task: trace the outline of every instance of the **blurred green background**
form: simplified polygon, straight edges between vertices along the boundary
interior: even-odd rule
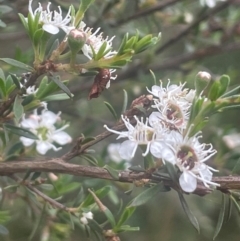
[[[240,66],[240,1],[162,0],[96,0],[84,17],[87,26],[95,28],[101,27],[104,36],[116,36],[113,42],[113,47],[118,45],[126,32],[133,34],[138,30],[141,35],[162,33],[162,39],[157,45],[135,57],[132,62],[122,69],[117,71],[118,78],[111,83],[111,87],[103,92],[101,96],[97,99],[88,100],[88,93],[93,82],[93,78],[65,75],[62,79],[71,79],[69,86],[74,96],[72,100],[49,104],[49,109],[55,111],[62,111],[64,118],[72,123],[67,132],[75,139],[83,133],[87,136],[94,136],[104,131],[103,124],[114,124],[114,119],[105,105],[104,101],[110,102],[120,116],[123,103],[123,88],[127,91],[130,105],[131,101],[143,94],[147,94],[146,86],[151,89],[153,82],[149,69],[166,85],[170,79],[172,83],[187,82],[186,86],[194,89],[194,77],[200,71],[208,71],[215,80],[224,73],[231,77],[231,88],[239,86]],[[167,241],[190,240],[205,241],[212,240],[221,206],[221,194],[217,192],[203,197],[189,194],[186,198],[192,211],[199,221],[201,230],[200,234],[195,230],[184,213],[176,193],[172,191],[167,193],[162,193],[155,197],[144,206],[139,207],[129,222],[133,226],[140,226],[140,232],[125,233],[120,236],[122,240],[143,241]],[[28,0],[12,0],[10,1],[1,1],[0,4],[9,6],[11,10],[0,17],[6,24],[6,28],[0,28],[0,58],[13,58],[32,65],[33,55],[30,43],[17,14],[20,12],[27,16]],[[204,141],[213,143],[218,152],[212,164],[221,171],[219,175],[230,175],[240,157],[238,148],[229,148],[223,140],[224,135],[239,132],[240,115],[238,108],[212,118],[204,130]],[[29,237],[39,213],[33,215],[29,214],[29,205],[27,200],[22,200],[14,194],[7,193],[1,210],[10,209],[11,219],[6,225],[10,232],[10,236],[0,236],[0,240],[7,241],[25,241]],[[114,191],[102,200],[115,214],[118,210],[121,198],[126,205],[136,194],[141,192],[144,188],[137,188],[130,184],[121,184],[73,177],[74,182],[80,182],[85,193],[87,188],[92,187],[97,189],[105,185],[111,185]],[[240,238],[239,224],[240,220],[238,211],[233,206],[231,219],[225,224],[216,240],[221,241],[229,240],[236,241]],[[123,163],[114,163],[110,157],[106,158],[106,148],[109,143],[115,143],[116,136],[112,136],[93,147],[96,151],[95,156],[99,161],[100,165],[107,163],[118,168],[123,168]],[[71,241],[80,240],[87,240],[83,231],[77,227],[74,231],[68,232],[70,228],[66,225],[66,232],[62,226],[61,231],[49,240]],[[44,231],[56,218],[53,213],[51,219],[48,215],[44,215],[37,232],[32,240],[37,241],[42,239]],[[56,0],[52,2],[52,8],[61,5],[63,9],[67,10],[70,3],[78,7],[79,1],[64,1]],[[134,164],[142,165],[143,161],[140,154],[133,160]],[[70,200],[78,194],[74,191],[65,196],[66,200]],[[131,188],[135,189],[130,196],[123,193]],[[102,216],[98,213],[93,217],[101,222]],[[69,147],[65,147],[57,155],[61,155],[67,151]],[[72,162],[85,163],[79,158],[75,158]],[[2,178],[1,184],[7,183],[6,178]],[[209,2],[217,3],[213,8]],[[54,152],[48,156],[56,156]],[[44,5],[48,2],[40,1]],[[235,167],[235,174],[239,174]],[[62,218],[58,223],[63,223]],[[33,5],[37,6],[36,0]]]

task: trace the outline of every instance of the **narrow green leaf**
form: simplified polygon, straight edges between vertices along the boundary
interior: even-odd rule
[[[85,155],[82,155],[83,158],[94,166],[98,166],[98,162],[97,159],[89,155],[83,154]]]
[[[230,198],[233,202],[233,203],[235,206],[240,216],[240,207],[235,198],[231,195],[230,194]]]
[[[105,206],[106,210],[105,208],[104,213],[112,227],[113,228],[114,228],[116,224],[115,219],[111,211],[106,207]]]
[[[175,184],[179,185],[179,178],[178,176],[176,167],[171,163],[167,161],[165,161],[165,165],[169,174],[171,178],[174,182]]]
[[[228,222],[230,219],[232,211],[232,202],[229,195],[227,195],[226,211],[225,216],[225,222]]]
[[[123,88],[123,93],[124,95],[123,100],[122,113],[124,113],[126,111],[128,102],[128,94],[126,90],[124,89]]]
[[[20,83],[18,77],[17,79],[16,75],[12,74],[10,74],[14,83],[18,89],[21,89]]]
[[[102,228],[96,221],[92,219],[88,219],[88,226],[93,230],[97,231],[97,232],[102,234],[103,233],[103,229]]]
[[[82,145],[92,141],[97,139],[94,137],[88,137],[84,138],[84,139],[81,143]]]
[[[116,55],[122,55],[124,51],[126,43],[128,39],[128,34],[127,32],[124,36],[119,48],[117,52],[119,53]]]
[[[73,96],[69,89],[68,89],[66,85],[64,85],[62,81],[61,81],[59,76],[53,76],[49,77],[54,81],[54,83],[58,85],[58,87],[64,91],[71,99]]]
[[[41,172],[34,172],[31,178],[31,180],[34,180],[38,178],[39,176],[40,178]]]
[[[25,106],[31,103],[35,98],[36,97],[32,94],[27,96],[26,96],[22,102],[22,106]]]
[[[46,57],[47,59],[51,56],[52,52],[58,48],[59,44],[59,39],[55,39],[55,40],[51,46],[49,50],[45,51],[48,53]]]
[[[226,91],[229,85],[230,81],[230,77],[226,75],[225,75],[221,76],[221,77],[219,81],[221,85],[220,85],[221,87],[219,91],[219,96],[222,96]]]
[[[26,138],[38,140],[38,137],[30,131],[26,129],[22,128],[9,124],[4,124],[4,128],[9,131],[17,135],[26,137]]]
[[[215,239],[219,233],[222,227],[224,219],[226,205],[226,201],[225,196],[226,195],[222,194],[222,202],[220,211],[217,224],[214,234],[213,239],[214,241]]]
[[[236,94],[239,93],[240,87],[240,86],[238,86],[236,87],[222,95],[221,98],[223,98],[231,96]]]
[[[38,215],[38,218],[30,235],[28,240],[31,241],[36,233],[36,232],[38,229],[41,223],[41,222],[43,219],[46,208],[46,202],[45,202],[43,207],[41,211],[41,213],[42,214]]]
[[[2,69],[0,67],[0,77],[4,82],[5,80],[5,75]]]
[[[120,217],[120,218],[115,228],[114,227],[114,231],[117,231],[122,225],[124,223],[131,217],[134,212],[136,208],[134,207],[127,207],[129,208],[125,208],[123,212]]]
[[[128,225],[124,225],[120,227],[119,230],[120,232],[127,231],[138,231],[141,229],[138,227],[132,227]]]
[[[99,198],[102,198],[107,195],[111,188],[110,186],[104,186],[104,187],[96,191],[94,191],[95,195]],[[81,207],[87,207],[95,202],[93,196],[90,194],[88,194],[88,195],[82,204]]]
[[[54,188],[52,184],[40,184],[42,185],[38,185],[44,190],[50,191],[54,189]]]
[[[105,101],[104,102],[104,103],[111,113],[117,122],[118,119],[115,109],[113,108],[111,104]]]
[[[102,58],[103,56],[104,58],[105,51],[107,47],[108,43],[107,45],[107,41],[104,41],[100,48],[96,54],[95,58],[94,59],[94,60],[98,60]]]
[[[51,95],[47,96],[44,98],[42,98],[42,100],[47,102],[52,101],[57,101],[66,100],[70,98],[68,95],[69,94],[64,93],[60,93],[60,94]],[[72,96],[73,98],[73,95]]]
[[[4,226],[0,224],[0,234],[3,235],[8,235],[9,233],[8,229]]]
[[[74,221],[71,213],[68,213],[71,227],[72,230],[76,229],[75,228]]]
[[[154,186],[147,189],[141,193],[131,201],[129,206],[128,207],[128,208],[135,207],[145,204],[147,202],[163,190],[164,190],[164,186],[161,182],[160,184],[154,185]]]
[[[16,60],[9,58],[0,58],[0,60],[5,62],[6,63],[15,67],[19,67],[18,68],[26,70],[30,72],[34,71],[34,69],[32,67],[25,64]]]
[[[119,171],[118,171],[107,165],[106,164],[103,168],[107,170],[110,175],[115,179],[113,180],[119,180]]]
[[[194,216],[189,208],[189,207],[182,193],[178,192],[179,198],[184,211],[185,211],[186,215],[188,216],[189,220],[196,229],[198,232],[199,234],[200,232],[200,228],[197,220],[195,216]]]
[[[5,82],[1,77],[0,79],[0,92],[2,96],[2,98],[6,97],[6,91]]]
[[[22,117],[24,112],[24,109],[21,103],[22,103],[22,100],[20,96],[18,95],[17,95],[14,102],[13,109],[14,115],[18,123],[19,121]]]

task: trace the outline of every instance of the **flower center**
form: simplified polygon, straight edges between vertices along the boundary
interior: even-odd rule
[[[195,165],[196,161],[197,163],[197,158],[195,154],[193,149],[188,146],[182,146],[178,152],[177,155],[178,159],[180,159],[181,165],[185,168],[189,170],[193,169]]]
[[[166,114],[167,118],[171,121],[173,120],[174,121],[176,126],[178,126],[182,125],[182,124],[184,120],[183,121],[183,116],[181,110],[178,105],[172,104],[173,103],[169,104],[167,111],[166,109]]]
[[[43,141],[48,140],[48,135],[49,129],[45,127],[41,127],[37,129],[37,136],[40,136]]]

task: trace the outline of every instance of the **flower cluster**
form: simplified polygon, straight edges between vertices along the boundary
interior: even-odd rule
[[[82,217],[80,219],[81,223],[85,225],[89,224],[88,223],[88,220],[92,220],[93,218],[93,214],[90,210],[89,212],[85,213],[87,212],[82,213]]]
[[[138,146],[145,146],[144,153],[141,155],[146,156],[149,152],[156,158],[160,158],[164,163],[169,162],[178,167],[180,175],[179,182],[182,189],[186,192],[193,192],[197,186],[197,180],[201,181],[208,188],[212,185],[218,186],[218,184],[211,182],[212,176],[212,171],[217,171],[204,163],[216,153],[211,144],[201,144],[198,139],[201,138],[200,132],[191,137],[189,134],[192,127],[187,129],[190,111],[195,94],[195,90],[191,90],[184,88],[184,84],[176,85],[170,85],[170,82],[165,89],[161,82],[160,86],[154,85],[149,92],[154,96],[152,108],[154,110],[145,122],[142,117],[140,120],[135,116],[136,125],[134,126],[129,122],[131,121],[122,115],[122,120],[128,130],[120,132],[109,128],[105,125],[104,127],[111,132],[119,135],[117,139],[122,138],[128,138],[119,146],[119,153],[122,158],[128,160],[134,157],[136,151]]]
[[[36,140],[27,138],[22,136],[20,139],[24,146],[30,146],[36,142],[36,149],[38,153],[44,155],[48,150],[52,149],[55,151],[61,150],[61,147],[57,147],[52,143],[55,142],[60,145],[64,145],[71,142],[72,139],[66,132],[62,131],[68,127],[68,125],[64,125],[62,128],[56,129],[55,125],[60,119],[60,113],[56,114],[50,111],[45,108],[39,116],[37,113],[37,109],[34,110],[34,113],[27,118],[23,117],[23,119],[20,124],[21,127],[28,129],[39,138]]]

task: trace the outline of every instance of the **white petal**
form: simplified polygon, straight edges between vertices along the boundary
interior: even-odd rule
[[[52,125],[55,124],[58,119],[60,119],[59,115],[56,114],[50,111],[44,111],[41,116],[42,119],[41,124],[43,126],[50,127],[54,126]]]
[[[59,132],[53,133],[52,137],[51,135],[52,140],[53,140],[59,144],[62,145],[64,145],[71,142],[72,140],[71,136],[66,133],[67,132],[61,131]]]
[[[36,119],[28,118],[29,119],[25,119],[21,122],[21,126],[25,128],[32,129],[37,129],[39,126],[39,124],[37,120]]]
[[[151,143],[150,150],[151,154],[155,157],[158,158],[162,158],[162,151],[165,146],[163,143],[164,142],[160,142],[154,141],[156,142]]]
[[[39,141],[37,141],[37,147],[36,145],[37,152],[41,154],[41,155],[45,155],[47,151],[51,149],[52,147],[51,143],[47,142]]]
[[[24,137],[20,137],[20,139],[22,142],[24,146],[28,146],[32,145],[35,141],[32,139],[31,139]]]
[[[179,183],[182,189],[186,192],[192,192],[196,189],[197,185],[197,179],[193,176],[187,172],[183,172],[180,177],[179,179]]]
[[[137,145],[137,143],[132,141],[127,140],[125,141],[121,144],[121,145],[119,149],[119,153],[121,157],[122,158],[126,160],[131,160],[133,157],[134,156]]]
[[[42,26],[43,30],[44,30],[49,33],[52,34],[57,34],[59,32],[59,28],[51,24],[45,24]]]

